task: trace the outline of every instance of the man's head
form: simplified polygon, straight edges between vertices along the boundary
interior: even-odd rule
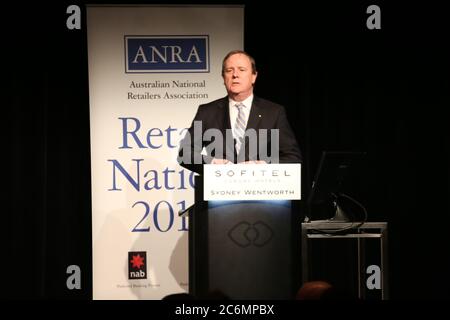
[[[241,101],[245,99],[253,93],[253,88],[257,75],[255,60],[250,55],[243,51],[235,50],[227,54],[223,60],[222,73],[225,86],[229,96],[236,101]]]

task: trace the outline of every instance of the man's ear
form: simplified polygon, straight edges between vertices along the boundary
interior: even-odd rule
[[[259,72],[255,72],[253,75],[253,76],[252,86],[256,85],[255,84],[258,73]]]

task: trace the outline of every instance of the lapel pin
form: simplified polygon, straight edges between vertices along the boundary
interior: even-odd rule
[[[260,113],[258,116],[261,117]]]

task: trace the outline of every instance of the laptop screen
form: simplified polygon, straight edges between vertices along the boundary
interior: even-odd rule
[[[353,193],[357,187],[355,183],[360,173],[360,165],[362,164],[362,160],[366,154],[365,152],[335,151],[323,151],[320,161],[313,180],[311,191],[308,198],[307,203],[310,209],[314,205],[321,205],[325,204],[330,206],[335,196],[341,193]],[[312,212],[312,216],[315,216],[314,212]]]

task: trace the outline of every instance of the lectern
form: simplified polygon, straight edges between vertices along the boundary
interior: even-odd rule
[[[219,293],[231,299],[292,299],[300,284],[299,249],[300,215],[297,202],[300,198],[300,164],[269,164],[265,165],[205,165],[203,176],[195,177],[195,204],[189,212],[189,292],[197,297],[206,298],[213,293]]]

